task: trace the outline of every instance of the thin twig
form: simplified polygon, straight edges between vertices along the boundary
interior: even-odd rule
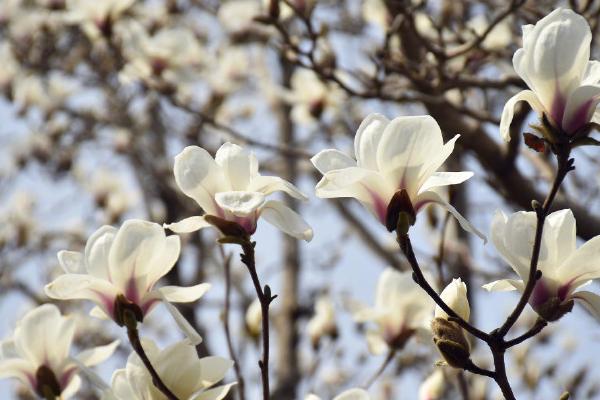
[[[245,400],[245,381],[242,374],[240,364],[232,342],[231,332],[229,322],[230,301],[231,283],[231,257],[224,254],[222,247],[220,247],[224,260],[225,288],[225,296],[223,314],[223,322],[227,345],[230,356],[234,363],[234,370],[237,382],[237,389],[239,400]]]
[[[532,328],[526,332],[519,336],[513,339],[506,342],[505,347],[508,348],[515,346],[533,337],[546,327],[548,323],[542,318],[538,318],[538,319]]]
[[[128,318],[129,320],[126,325],[128,338],[133,349],[140,358],[151,376],[153,384],[170,400],[179,400],[164,383],[161,379],[145,352],[141,343],[137,326],[137,324],[133,318]]]
[[[370,378],[364,386],[365,389],[368,389],[377,379],[385,370],[390,363],[393,359],[396,353],[396,349],[390,349],[384,361],[381,365],[376,371]]]

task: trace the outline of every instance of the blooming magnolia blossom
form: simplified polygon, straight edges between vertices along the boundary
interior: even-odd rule
[[[445,288],[440,295],[441,299],[464,320],[468,322],[470,315],[470,308],[467,296],[467,288],[465,283],[459,278],[455,278]],[[449,318],[448,314],[440,307],[436,304],[435,317],[447,319]]]
[[[325,83],[321,80],[314,71],[306,69],[298,69],[293,74],[291,80],[291,91],[284,93],[284,99],[292,105],[291,117],[298,123],[303,124],[309,124],[319,120],[322,116],[331,118],[338,114],[344,99],[344,93],[337,85]]]
[[[26,385],[39,396],[44,397],[44,391],[50,390],[52,394],[64,399],[71,397],[78,391],[81,384],[81,379],[77,374],[80,369],[78,365],[89,366],[97,365],[112,355],[120,341],[115,341],[110,344],[85,350],[74,357],[69,356],[75,332],[76,324],[74,319],[62,316],[56,305],[46,304],[29,311],[17,322],[13,337],[0,343],[0,378],[12,377],[16,378]]]
[[[456,217],[461,226],[466,230],[486,238],[477,230],[453,207],[440,195],[440,187],[461,183],[473,176],[473,172],[436,172],[452,152],[459,135],[444,144],[440,128],[435,120],[430,116],[421,116],[399,117],[390,121],[380,114],[369,114],[361,124],[355,137],[354,146],[356,160],[337,150],[332,149],[321,151],[310,160],[324,176],[315,188],[317,196],[323,198],[353,197],[358,200],[385,225],[387,224],[389,204],[396,193],[405,190],[409,197],[415,214],[429,203],[437,203],[443,206]]]
[[[323,337],[329,336],[334,337],[337,333],[337,327],[335,317],[335,312],[334,305],[329,295],[320,295],[315,302],[315,313],[308,322],[307,327],[308,336],[315,347]]]
[[[402,348],[408,339],[419,331],[428,331],[432,317],[431,313],[434,304],[432,299],[417,285],[415,285],[410,271],[398,272],[388,267],[380,276],[377,284],[375,304],[372,309],[361,305],[356,305],[353,310],[354,318],[357,322],[373,322],[377,325],[375,329],[369,329],[366,334],[370,351],[375,354],[381,354],[390,348]]]
[[[151,36],[139,22],[129,21],[118,26],[118,31],[123,40],[124,46],[124,52],[128,62],[121,72],[119,77],[123,83],[129,83],[141,80],[151,85],[170,84],[176,87],[186,83],[190,83],[199,76],[199,68],[203,62],[204,50],[190,29],[180,28],[163,28]]]
[[[234,383],[213,387],[218,382],[222,380],[233,365],[232,360],[214,356],[198,358],[195,348],[189,344],[182,341],[160,350],[153,341],[143,340],[142,344],[149,359],[163,382],[179,400],[220,400],[225,398]],[[166,400],[166,396],[156,388],[146,367],[136,353],[132,353],[127,360],[126,368],[115,371],[112,377],[111,391],[105,394],[104,399],[129,400]]]
[[[246,151],[237,145],[227,142],[221,146],[213,159],[207,151],[197,146],[188,146],[175,158],[174,173],[176,182],[182,192],[196,201],[206,214],[237,223],[251,236],[256,230],[258,218],[262,218],[289,235],[308,241],[312,240],[313,232],[309,225],[295,212],[280,201],[266,200],[267,196],[275,192],[281,191],[295,198],[305,200],[306,196],[299,191],[294,185],[278,177],[272,176],[262,176],[258,171],[258,162],[254,154]],[[205,220],[205,216],[195,216],[164,226],[177,233],[192,232],[211,225]]]
[[[91,40],[96,40],[105,34],[109,32],[113,24],[129,9],[134,5],[135,0],[104,0],[100,1],[80,0],[67,0],[66,9],[67,7],[67,14],[66,18],[68,22],[80,24],[81,28]]]
[[[600,296],[588,291],[574,291],[594,279],[600,278],[600,236],[596,236],[577,249],[576,244],[576,222],[571,210],[566,209],[551,213],[545,221],[538,264],[538,269],[542,272],[542,276],[536,283],[528,304],[546,320],[556,319],[569,310],[573,300],[579,300],[596,318],[600,319]],[[488,290],[504,291],[517,289],[522,292],[528,277],[537,220],[535,212],[517,212],[508,217],[498,210],[493,220],[491,230],[492,241],[502,257],[523,280],[508,279],[496,281],[483,286]]]
[[[600,63],[589,60],[592,34],[586,19],[571,10],[558,8],[533,25],[523,25],[523,47],[514,54],[513,65],[516,71],[526,83],[530,90],[524,90],[509,99],[505,105],[500,124],[500,130],[504,140],[510,140],[509,129],[513,116],[516,103],[520,101],[527,101],[536,112],[545,114],[553,124],[571,135],[591,120],[600,99]]]
[[[70,299],[85,299],[93,301],[98,306],[91,311],[93,316],[111,318],[117,322],[120,318],[117,314],[117,298],[121,296],[138,307],[144,317],[160,302],[163,302],[181,328],[193,343],[200,343],[201,339],[192,327],[170,302],[188,303],[197,300],[210,288],[210,284],[204,283],[189,287],[167,286],[158,288],[154,287],[158,280],[170,271],[179,257],[180,249],[180,241],[178,236],[166,236],[163,228],[157,224],[140,220],[128,220],[118,230],[111,226],[104,226],[97,230],[87,241],[84,253],[69,251],[58,252],[58,260],[65,273],[45,287],[46,294],[52,298],[65,300]]]
[[[370,400],[370,396],[366,390],[357,388],[353,388],[345,391],[333,398],[332,400]],[[313,394],[310,394],[305,397],[305,400],[321,400],[321,398]]]

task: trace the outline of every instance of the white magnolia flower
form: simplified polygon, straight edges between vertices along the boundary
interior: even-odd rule
[[[596,318],[600,319],[600,296],[588,291],[574,291],[592,280],[600,277],[600,236],[596,236],[577,249],[576,244],[576,227],[575,218],[569,209],[554,212],[547,217],[544,226],[538,268],[542,273],[542,277],[537,281],[529,302],[533,309],[549,321],[556,319],[569,310],[573,300],[579,300]],[[492,241],[502,257],[523,280],[508,279],[496,281],[483,286],[488,290],[506,291],[515,289],[522,291],[528,278],[537,220],[535,212],[518,212],[508,217],[498,210],[493,220],[491,229]]]
[[[96,40],[104,35],[112,29],[112,25],[119,20],[122,15],[135,3],[135,0],[104,0],[100,1],[84,0],[67,0],[67,21],[79,24],[87,36],[92,40]]]
[[[434,304],[432,299],[414,282],[410,271],[400,272],[387,268],[380,276],[377,284],[375,304],[373,308],[368,308],[364,306],[355,306],[355,310],[353,310],[354,318],[357,322],[375,322],[376,328],[367,331],[367,340],[369,344],[370,351],[375,354],[381,354],[390,348],[400,349],[412,335],[419,331],[428,330],[432,317],[431,313]]]
[[[76,321],[72,318],[62,316],[59,310],[55,305],[45,304],[26,313],[21,320],[17,322],[13,337],[0,343],[0,378],[14,377],[26,385],[35,393],[44,399],[45,390],[62,399],[71,397],[78,391],[81,384],[81,379],[77,374],[81,365],[85,367],[99,364],[111,356],[120,342],[116,341],[110,344],[85,350],[74,357],[70,356],[71,345],[75,334]]]
[[[440,295],[441,299],[464,320],[468,322],[470,315],[470,308],[467,296],[467,288],[465,283],[459,278],[455,278],[445,288]],[[436,306],[435,313],[435,317],[447,319],[449,317],[447,313],[440,308],[437,304]]]
[[[388,225],[388,207],[393,197],[402,190],[405,190],[415,214],[429,203],[437,203],[443,206],[456,217],[461,226],[466,230],[486,238],[478,231],[447,202],[439,192],[442,187],[463,182],[473,176],[473,172],[436,172],[451,153],[459,134],[444,145],[440,128],[435,120],[429,116],[398,117],[390,121],[380,114],[369,114],[361,124],[355,137],[354,146],[356,160],[337,150],[331,149],[322,151],[311,159],[315,167],[324,175],[316,188],[317,196],[323,198],[353,197],[358,200],[385,225]]]
[[[193,82],[199,75],[199,67],[203,64],[204,50],[190,29],[180,27],[172,28],[163,28],[151,36],[139,22],[130,22],[119,25],[118,30],[124,44],[124,52],[128,62],[119,76],[123,84],[141,80],[152,85],[166,83],[176,86]]]
[[[84,253],[69,251],[58,252],[58,260],[65,273],[45,287],[46,294],[52,298],[65,300],[72,299],[85,299],[93,301],[98,306],[91,311],[93,316],[111,318],[118,322],[122,316],[118,315],[117,298],[123,296],[137,308],[141,314],[138,318],[146,316],[161,300],[165,305],[179,326],[193,343],[199,344],[202,340],[192,327],[170,302],[186,303],[196,301],[210,288],[210,284],[204,283],[189,287],[167,286],[158,288],[154,287],[158,280],[170,271],[179,257],[180,249],[180,241],[177,235],[166,236],[163,228],[157,224],[140,220],[128,220],[118,230],[111,226],[104,226],[97,230],[87,241]]]
[[[332,399],[333,400],[370,400],[370,396],[366,390],[357,388],[353,388],[355,389],[350,389],[343,392]],[[313,394],[310,394],[305,397],[305,400],[321,400],[321,398]]]
[[[444,393],[445,387],[445,379],[444,372],[441,368],[437,368],[434,372],[429,375],[422,383],[419,388],[419,400],[437,400],[441,399]]]
[[[316,346],[323,337],[329,336],[334,337],[337,333],[337,327],[335,317],[335,312],[334,305],[330,296],[328,295],[320,295],[315,302],[315,312],[311,319],[308,321],[307,328],[308,335],[314,347]]]
[[[338,114],[344,99],[344,93],[337,85],[323,82],[314,71],[306,69],[297,69],[292,76],[291,81],[291,91],[284,94],[284,98],[292,105],[292,118],[297,122],[303,124],[313,123],[323,117],[331,118]]]
[[[514,68],[531,90],[522,91],[507,101],[501,119],[500,130],[504,140],[509,140],[509,127],[513,117],[515,104],[520,101],[527,101],[536,112],[545,114],[553,124],[569,134],[573,133],[591,120],[600,99],[600,62],[589,60],[590,54],[591,31],[586,19],[571,10],[558,8],[535,24],[523,26],[523,47],[514,54],[513,61]]]
[[[143,339],[142,344],[149,359],[163,382],[179,400],[220,400],[225,398],[234,383],[212,387],[218,382],[222,380],[233,364],[232,360],[214,356],[199,358],[193,345],[183,342],[179,342],[162,350],[158,349],[154,342]],[[113,372],[111,396],[104,396],[108,399],[127,400],[165,400],[166,396],[156,388],[148,371],[136,353],[132,353],[128,358],[126,368]]]
[[[280,201],[265,199],[269,195],[280,190],[295,198],[305,200],[306,196],[299,191],[294,185],[278,177],[272,176],[262,176],[258,171],[258,161],[253,153],[249,153],[239,146],[228,142],[222,145],[213,159],[207,151],[197,146],[187,146],[175,159],[174,170],[175,180],[182,192],[196,201],[206,214],[237,223],[251,236],[255,231],[258,219],[262,218],[284,232],[294,237],[308,241],[312,239],[313,231],[299,215]],[[164,226],[178,233],[191,232],[211,225],[206,221],[204,216],[195,216]]]
[[[0,66],[0,90],[8,86],[18,74],[21,67],[15,57],[12,49],[12,45],[7,41],[0,41],[0,59],[4,60]]]

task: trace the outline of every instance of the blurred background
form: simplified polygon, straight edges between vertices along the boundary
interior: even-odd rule
[[[451,203],[487,234],[494,210],[529,210],[531,200],[544,198],[556,167],[550,154],[538,154],[523,145],[522,135],[537,118],[525,105],[517,109],[510,145],[503,143],[498,132],[499,116],[506,99],[526,86],[512,69],[512,55],[521,45],[521,26],[539,20],[557,6],[569,6],[586,17],[597,40],[600,15],[600,1],[412,0],[228,0],[0,0],[0,337],[10,336],[15,323],[30,307],[49,301],[41,289],[58,274],[57,250],[82,250],[88,235],[104,224],[120,225],[127,218],[141,218],[160,223],[177,221],[199,213],[198,206],[177,189],[172,173],[173,157],[188,145],[200,145],[213,154],[224,141],[232,141],[255,151],[264,175],[277,175],[296,183],[311,198],[306,204],[286,199],[314,227],[314,241],[302,244],[261,222],[256,235],[258,274],[279,296],[272,306],[272,383],[274,400],[302,399],[310,391],[328,399],[347,388],[363,385],[385,358],[369,354],[363,327],[354,323],[349,307],[355,301],[372,305],[378,276],[387,265],[408,269],[391,234],[353,200],[321,200],[313,195],[319,176],[308,160],[322,148],[337,148],[353,155],[353,138],[360,121],[371,111],[388,116],[431,114],[440,123],[446,141],[461,133],[455,152],[445,166],[450,171],[474,170],[475,177],[448,193]],[[199,302],[179,308],[205,338],[198,353],[228,357],[222,314],[225,291],[225,259],[231,255],[231,332],[250,400],[259,398],[259,345],[248,309],[256,294],[234,247],[215,245],[215,235],[209,231],[181,236],[185,245],[180,262],[166,278],[166,283],[185,286],[208,281],[214,286]],[[518,398],[556,399],[567,389],[575,399],[598,399],[600,329],[597,322],[578,308],[530,341],[511,350],[508,373]],[[459,229],[441,208],[432,207],[419,216],[414,239],[418,259],[442,287],[455,276],[467,281],[474,323],[486,331],[498,327],[517,301],[516,294],[483,292],[480,285],[513,273],[491,246]],[[577,233],[582,242],[600,233],[597,149],[576,149],[576,171],[569,175],[554,208],[571,208],[577,218]],[[431,373],[439,357],[430,340],[411,341],[370,389],[374,399],[416,399],[421,382]],[[496,385],[487,378],[445,370],[443,399],[500,399]],[[63,312],[76,314],[80,324],[79,345],[103,344],[124,334],[115,325],[86,316],[92,304],[60,302]],[[141,332],[166,344],[182,337],[173,322],[159,306]],[[306,330],[318,298],[332,303],[337,334]],[[126,344],[98,371],[108,382],[114,368],[122,368],[130,349]],[[28,399],[30,395],[13,382],[1,381],[1,398]],[[474,357],[481,366],[492,365],[487,349],[475,343]],[[536,317],[528,307],[514,334],[531,326]],[[89,382],[76,398],[93,399],[98,396]],[[597,41],[592,41],[592,60],[598,57]]]

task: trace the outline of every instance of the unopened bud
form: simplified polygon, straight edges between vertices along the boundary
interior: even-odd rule
[[[465,336],[463,329],[455,322],[447,320],[443,318],[435,318],[430,325],[434,336],[433,340],[445,361],[451,366],[457,368],[464,368],[470,364],[470,346]]]

